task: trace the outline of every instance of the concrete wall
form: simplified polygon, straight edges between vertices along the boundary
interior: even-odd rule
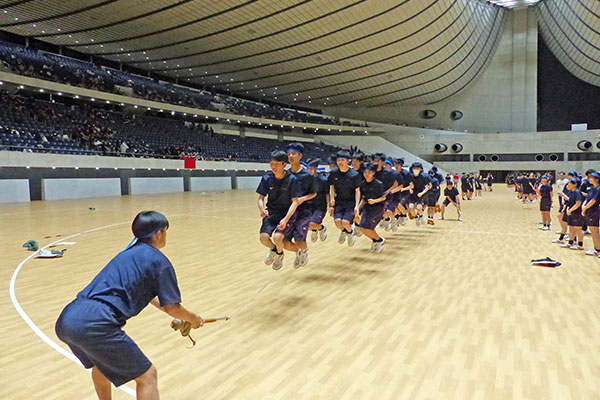
[[[151,177],[149,178],[130,178],[129,183],[130,187],[129,192],[131,195],[150,194],[165,193],[184,192],[184,180],[180,177]]]
[[[509,19],[506,26],[495,54],[490,64],[480,77],[459,94],[441,102],[427,105],[419,104],[409,104],[386,107],[363,108],[357,107],[323,107],[323,111],[331,115],[351,117],[362,120],[403,124],[419,127],[425,126],[436,129],[450,129],[463,132],[467,130],[471,132],[510,132],[535,131],[537,126],[537,20],[532,8],[510,11]],[[424,110],[434,110],[438,115],[432,119],[423,119],[419,114]],[[455,110],[463,111],[464,116],[461,120],[453,121],[450,117],[450,113]]]
[[[71,179],[42,179],[42,200],[54,200],[98,197],[117,196],[121,196],[120,178],[114,178],[78,179],[75,178]]]
[[[237,189],[242,190],[256,190],[261,179],[261,177],[237,177]]]
[[[222,191],[226,191],[232,189],[230,177],[192,177],[190,180],[190,191],[195,192]]]
[[[27,179],[6,179],[4,180],[0,180],[0,203],[25,202],[30,201],[29,182]]]

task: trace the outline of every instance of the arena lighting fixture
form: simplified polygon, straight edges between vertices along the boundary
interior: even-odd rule
[[[117,170],[119,168],[115,167],[114,170]]]
[[[52,166],[52,169],[56,169],[56,166]]]
[[[199,116],[196,114],[193,116],[196,118]]]
[[[542,0],[486,0],[486,3],[508,8],[524,7],[528,6],[533,5],[541,1]]]
[[[26,166],[27,169],[30,169],[30,166]]]
[[[135,106],[133,107],[137,109],[139,107],[137,105],[133,105]]]
[[[177,167],[177,171],[180,171],[179,167],[178,169]]]
[[[79,99],[79,96],[77,95],[74,96],[75,99]]]
[[[99,170],[101,168],[97,167],[96,166],[96,170]]]
[[[107,102],[105,103],[110,104],[110,101],[108,100],[105,101]]]
[[[162,168],[163,171],[166,171],[166,168]]]
[[[78,170],[80,168],[76,166],[75,169]]]
[[[0,81],[0,85],[3,85],[3,83],[4,82]]]
[[[95,98],[91,98],[91,101],[95,101]]]
[[[19,86],[20,89],[24,89],[24,86],[22,85]]]
[[[150,169],[152,168],[148,168],[148,171],[152,170]]]
[[[132,170],[135,170],[135,168],[132,168]]]
[[[40,92],[44,92],[44,89],[39,89]]]
[[[62,96],[62,92],[58,92],[57,95]]]

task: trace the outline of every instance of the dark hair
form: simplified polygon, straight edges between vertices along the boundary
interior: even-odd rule
[[[336,156],[333,155],[329,157],[328,162],[329,165],[335,165],[337,164],[337,160]]]
[[[394,164],[400,165],[404,165],[404,159],[402,158],[396,158],[394,162],[396,163]]]
[[[365,157],[364,153],[360,152],[356,152],[352,154],[352,159],[355,159],[360,161],[363,162],[365,161]]]
[[[340,158],[344,158],[350,160],[351,158],[351,156],[349,152],[345,150],[340,150],[342,151],[338,151],[336,155],[336,160]]]
[[[132,232],[139,242],[147,243],[151,241],[155,233],[166,229],[169,227],[169,223],[167,219],[163,214],[156,211],[143,211],[137,214],[132,223]]]
[[[366,162],[368,163],[365,163],[363,171],[368,171],[366,170],[377,172],[378,166],[375,164],[371,162]]]
[[[377,160],[385,161],[386,159],[386,155],[383,153],[376,153],[374,156],[374,161],[379,161]]]
[[[286,163],[288,163],[288,158],[287,154],[283,151],[279,150],[274,150],[271,154],[271,160]]]
[[[585,173],[586,177],[588,174],[591,174],[595,172],[597,172],[593,169],[588,169]]]
[[[290,143],[286,148],[286,151],[296,151],[302,154],[304,154],[304,147],[301,143],[295,142],[294,143]]]
[[[321,162],[322,161],[318,158],[313,158],[308,160],[307,159],[307,163],[308,167],[315,168],[317,168]]]

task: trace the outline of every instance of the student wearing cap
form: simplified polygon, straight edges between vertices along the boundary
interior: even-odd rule
[[[399,186],[395,189],[394,196],[396,196],[398,205],[397,206],[395,217],[392,227],[393,232],[398,230],[398,225],[406,225],[408,219],[407,215],[408,211],[407,209],[410,195],[409,191],[411,187],[411,180],[408,171],[403,168],[404,162],[404,158],[396,158],[394,161],[394,167],[396,175],[396,180]]]
[[[328,183],[330,186],[330,206],[333,212],[334,221],[336,226],[340,231],[340,235],[338,239],[338,243],[342,244],[347,240],[348,246],[353,246],[355,242],[354,232],[352,227],[355,217],[359,214],[358,207],[361,198],[360,191],[360,185],[361,181],[358,172],[349,167],[350,161],[350,152],[341,150],[337,153],[336,158],[337,168],[333,169],[328,176]]]
[[[377,166],[377,170],[375,174],[375,179],[380,181],[384,186],[386,197],[385,204],[384,202],[385,210],[381,224],[381,225],[387,231],[391,230],[393,224],[391,219],[395,215],[395,211],[397,207],[397,196],[391,195],[398,187],[397,177],[395,173],[392,169],[393,161],[385,156],[383,153],[377,153],[374,158]]]
[[[174,318],[189,322],[194,330],[205,324],[201,317],[185,308],[181,303],[181,295],[173,265],[159,249],[165,247],[169,222],[163,214],[155,211],[143,211],[136,216],[131,226],[136,241],[115,256],[76,297],[62,311],[55,325],[55,332],[59,339],[68,345],[72,352],[86,369],[92,369],[91,377],[99,399],[111,399],[111,383],[118,387],[129,381],[135,381],[138,399],[158,399],[157,370],[137,345],[122,329],[128,320],[138,315],[149,303]]]
[[[321,159],[312,159],[307,162],[309,171],[314,177],[314,185],[313,189],[316,195],[313,199],[307,201],[311,209],[309,229],[311,232],[311,241],[316,242],[318,238],[323,242],[327,237],[327,228],[322,222],[327,212],[330,201],[329,186],[327,179],[327,174],[323,172],[319,174],[318,168]]]
[[[429,176],[431,184],[431,187],[424,197],[424,202],[427,207],[427,225],[435,225],[434,220],[435,212],[436,212],[435,208],[439,199],[440,195],[440,188],[441,183],[435,171],[431,170],[429,172]]]
[[[295,249],[287,248],[284,242],[285,236],[290,234],[293,228],[293,217],[297,208],[301,192],[296,177],[285,169],[288,162],[288,156],[284,151],[272,151],[270,166],[272,171],[263,176],[256,190],[258,194],[258,206],[262,220],[260,231],[260,242],[270,250],[264,261],[266,265],[272,265],[273,270],[278,270],[283,266],[284,249],[295,252]]]
[[[296,252],[296,257],[294,263],[294,268],[298,268],[307,265],[309,254],[307,244],[307,238],[312,212],[311,205],[306,202],[312,199],[317,195],[314,191],[314,177],[305,167],[302,161],[304,150],[304,146],[300,143],[295,142],[288,145],[286,149],[287,154],[290,164],[288,171],[296,177],[300,191],[300,195],[292,230],[284,239],[284,244],[288,249]]]
[[[372,163],[367,163],[363,171],[364,180],[360,187],[361,199],[359,206],[361,214],[360,228],[365,236],[372,240],[370,252],[381,253],[384,249],[385,239],[377,234],[376,229],[386,209],[384,202],[386,197],[384,184],[375,178],[375,176],[378,166]]]
[[[582,207],[582,213],[585,219],[586,224],[589,228],[591,232],[594,248],[587,251],[585,254],[595,256],[600,256],[600,234],[599,230],[600,214],[599,204],[600,190],[600,173],[594,171],[588,175],[588,180],[592,186],[588,191]]]
[[[568,173],[567,177],[561,172],[563,179],[557,181],[560,190],[556,193],[558,193],[559,202],[558,219],[561,229],[555,233],[560,234],[559,238],[553,240],[553,243],[557,243],[561,244],[566,243],[564,239],[567,234],[568,228],[568,224],[564,217],[566,206],[565,204],[569,194],[568,184],[571,179],[577,176],[576,172],[572,171]]]
[[[462,216],[458,189],[455,186],[451,180],[447,185],[447,186],[444,190],[444,196],[445,198],[442,203],[440,220],[444,220],[445,209],[449,204],[453,204],[457,209],[458,221],[462,221]]]
[[[540,202],[540,211],[542,216],[543,226],[538,229],[542,230],[550,230],[551,221],[551,217],[550,213],[552,205],[552,200],[553,194],[552,185],[550,184],[547,176],[543,175],[541,178],[541,183],[539,189],[541,197]]]
[[[569,241],[560,246],[564,248],[570,248],[574,250],[583,250],[583,236],[582,227],[584,223],[584,218],[581,212],[581,206],[583,201],[583,197],[580,190],[579,191],[580,184],[577,178],[572,178],[567,186],[569,193],[567,197],[565,206],[566,208],[563,218],[567,220],[569,232]]]
[[[429,191],[432,186],[429,176],[423,173],[423,165],[419,162],[414,162],[411,166],[411,171],[412,175],[410,176],[413,187],[410,191],[411,195],[409,202],[409,213],[415,220],[416,225],[418,226],[424,223],[423,218],[423,196]]]

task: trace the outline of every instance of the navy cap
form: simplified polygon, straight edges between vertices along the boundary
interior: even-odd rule
[[[574,171],[572,171],[568,173],[568,175],[577,176],[577,173]]]
[[[570,181],[572,183],[577,184],[578,182],[577,178],[571,178]]]

